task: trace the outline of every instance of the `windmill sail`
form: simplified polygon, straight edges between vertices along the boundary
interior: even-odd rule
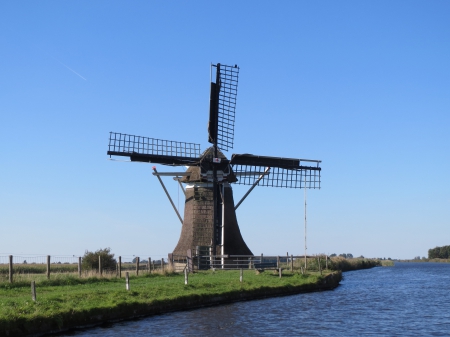
[[[157,139],[114,132],[110,132],[109,144],[107,154],[111,156],[124,156],[129,157],[131,161],[137,161],[151,163],[156,163],[173,166],[190,165],[198,165],[200,156],[200,144],[173,141]]]
[[[237,184],[252,185],[258,181],[258,186],[280,187],[289,188],[304,188],[306,183],[306,188],[320,188],[320,175],[321,169],[319,166],[321,161],[317,160],[313,160],[286,158],[277,157],[259,156],[248,154],[233,154],[230,163],[233,169],[234,174],[239,177]],[[261,176],[262,173],[267,166],[272,169]]]
[[[222,150],[226,151],[233,148],[234,135],[235,113],[237,90],[238,83],[239,67],[235,66],[228,66],[219,63],[211,66],[216,68],[215,78],[215,82],[211,82],[210,101],[210,117],[208,125],[208,141]]]

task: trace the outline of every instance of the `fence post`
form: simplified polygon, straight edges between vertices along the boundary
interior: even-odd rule
[[[164,271],[164,258],[161,258],[161,267],[163,273]]]
[[[50,259],[51,259],[50,255],[47,255],[47,279],[51,278],[50,277]]]
[[[249,265],[248,269],[252,269],[252,257],[249,257]]]
[[[184,277],[185,275],[185,285],[188,285],[188,271],[187,266],[184,270],[184,275],[185,273]]]
[[[173,261],[174,263],[173,258],[173,253],[169,253],[168,255],[168,259],[169,267],[171,267],[173,270]]]
[[[11,255],[9,255],[9,283],[12,283],[13,281],[13,256]]]
[[[102,275],[102,264],[101,257],[99,254],[99,273],[101,277]]]
[[[322,275],[322,273],[320,261],[320,255],[318,258],[318,268],[321,275]]]
[[[294,270],[294,262],[293,255],[291,255],[291,272],[295,271]]]
[[[122,272],[121,267],[121,256],[119,256],[118,259],[118,275],[120,279],[121,277],[121,270]]]
[[[139,272],[139,266],[140,258],[138,257],[136,257],[136,276],[138,276]]]
[[[280,268],[280,256],[277,256],[277,269]]]
[[[31,281],[31,290],[32,300],[35,301],[36,301],[36,294],[35,281]]]
[[[152,263],[152,270],[155,271],[155,260],[153,260]]]
[[[78,275],[81,279],[81,268],[82,258],[80,257],[78,257]]]
[[[278,268],[279,272],[279,278],[282,278],[282,268]]]
[[[286,267],[288,267],[289,263],[289,255],[287,251],[286,257],[287,255],[286,263]]]
[[[240,281],[242,284],[243,280],[243,270],[241,267],[240,272]]]
[[[150,275],[151,271],[151,259],[152,258],[148,257],[147,264],[147,271]]]
[[[125,273],[126,281],[126,289],[127,291],[130,290],[129,283],[129,272],[127,272]]]

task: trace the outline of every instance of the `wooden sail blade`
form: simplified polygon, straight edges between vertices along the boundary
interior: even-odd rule
[[[176,166],[181,165],[185,165],[189,166],[198,165],[200,158],[200,144],[164,140],[138,136],[131,135],[120,133],[110,132],[109,144],[107,154],[111,156],[122,156],[129,157],[131,161],[145,162]]]
[[[238,65],[231,66],[220,64],[211,66],[216,69],[215,76],[215,82],[211,82],[210,99],[210,117],[208,125],[208,141],[216,145],[222,150],[226,151],[233,148],[234,136],[235,112],[237,92],[239,69]]]
[[[321,161],[317,160],[297,159],[276,157],[260,156],[248,154],[233,154],[230,163],[235,174],[238,178],[237,184],[250,185],[256,184],[260,186],[294,188],[320,188],[320,175],[321,169],[319,165]],[[272,169],[262,176],[259,176],[260,172],[263,172],[265,167],[269,167]]]

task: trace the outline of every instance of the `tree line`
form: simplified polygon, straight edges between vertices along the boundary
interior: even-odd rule
[[[428,250],[428,258],[431,259],[437,258],[446,259],[450,258],[450,246],[443,246],[441,247],[437,247]]]

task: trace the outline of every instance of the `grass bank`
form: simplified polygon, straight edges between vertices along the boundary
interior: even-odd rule
[[[277,274],[267,271],[258,275],[252,270],[245,270],[242,284],[239,279],[239,271],[200,272],[189,275],[189,285],[184,285],[184,275],[172,273],[164,274],[151,274],[130,277],[130,291],[125,290],[125,280],[116,278],[101,278],[97,277],[81,278],[66,275],[50,280],[40,279],[36,284],[37,302],[31,301],[30,283],[24,281],[11,284],[6,283],[0,284],[0,335],[19,336],[59,331],[76,327],[93,325],[108,321],[127,319],[136,317],[223,303],[305,292],[330,289],[337,287],[341,278],[341,272],[325,272],[321,275],[313,272],[306,274],[284,272],[281,280]]]

